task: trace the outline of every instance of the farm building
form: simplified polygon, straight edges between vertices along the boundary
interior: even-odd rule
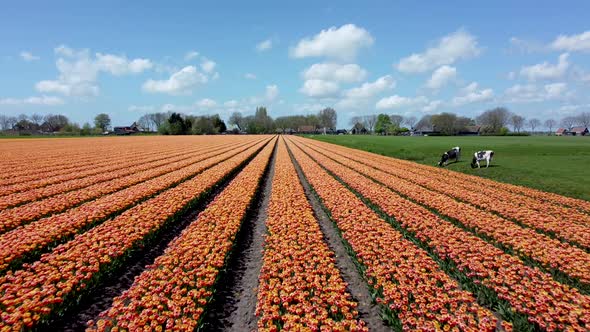
[[[561,128],[557,129],[557,130],[555,134],[557,136],[561,136],[566,135],[564,134],[568,131],[564,128]]]
[[[559,128],[556,132],[556,136],[584,136],[589,135],[589,131],[587,127],[574,127],[570,130],[568,130],[564,128]]]
[[[119,135],[129,135],[139,133],[144,131],[135,121],[131,126],[123,127],[114,127],[113,130],[114,134]]]
[[[459,131],[458,135],[465,136],[479,136],[480,134],[481,126],[476,125],[474,126],[466,126],[463,130]]]

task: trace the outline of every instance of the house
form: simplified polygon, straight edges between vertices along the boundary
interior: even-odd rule
[[[114,127],[113,130],[114,134],[119,135],[129,135],[139,133],[144,131],[135,121],[131,126],[123,127]]]
[[[567,130],[564,128],[559,128],[555,133],[556,136],[562,136],[567,134]]]
[[[299,127],[297,131],[300,134],[319,134],[319,131],[312,125],[304,125]]]
[[[587,127],[573,127],[570,131],[571,135],[576,136],[584,136],[589,134],[589,131]]]
[[[458,132],[458,135],[467,136],[479,136],[480,134],[481,126],[475,125],[473,126],[467,126],[462,130]]]

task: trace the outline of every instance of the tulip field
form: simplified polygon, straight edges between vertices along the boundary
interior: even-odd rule
[[[212,136],[160,136],[0,140],[0,331],[418,331],[590,331],[590,202],[533,189],[291,135],[216,135]]]

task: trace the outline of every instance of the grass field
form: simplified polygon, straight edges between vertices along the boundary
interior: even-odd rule
[[[499,181],[526,186],[581,199],[590,200],[590,137],[549,137],[539,136],[517,137],[493,137],[489,136],[471,137],[431,137],[353,136],[314,135],[309,137],[315,139],[403,159],[434,166],[439,160],[442,153],[455,146],[460,146],[462,150],[462,161],[447,165],[448,169],[481,176]],[[495,151],[494,159],[489,169],[471,169],[470,162],[474,151],[490,149]]]

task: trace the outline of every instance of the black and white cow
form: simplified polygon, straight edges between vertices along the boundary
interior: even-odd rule
[[[480,163],[478,162],[485,160],[486,162],[486,168],[488,168],[491,161],[494,155],[494,151],[490,150],[484,150],[486,151],[481,151],[475,152],[471,163],[471,168],[476,168],[474,167],[480,168]]]
[[[457,146],[446,152],[442,155],[441,159],[438,164],[438,166],[445,166],[448,164],[449,160],[453,159],[457,162],[458,162],[460,158],[461,149]]]

